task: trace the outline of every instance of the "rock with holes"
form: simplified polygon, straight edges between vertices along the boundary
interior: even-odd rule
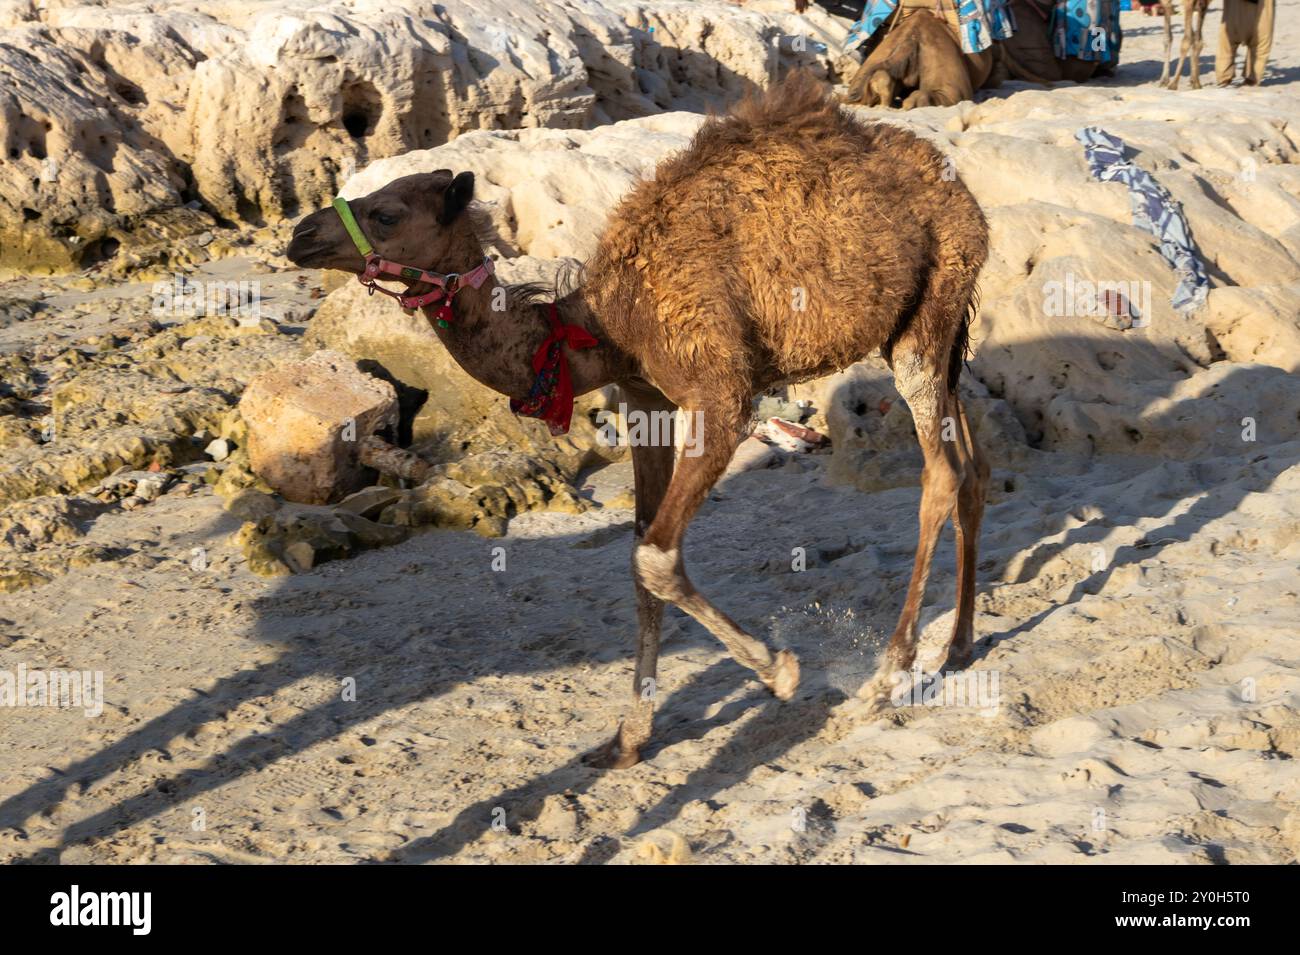
[[[303,361],[284,364],[251,381],[238,406],[247,427],[247,447],[252,471],[287,499],[298,503],[323,504],[336,501],[370,483],[373,474],[358,461],[358,449],[363,438],[396,428],[398,417],[397,395],[391,385],[361,373],[350,359],[336,352],[322,351]]]
[[[0,141],[7,151],[0,161],[0,276],[12,271],[53,272],[88,266],[114,254],[129,230],[139,242],[163,242],[212,224],[210,215],[185,207],[186,173],[175,152],[188,139],[175,117],[184,104],[187,79],[197,61],[195,51],[177,38],[163,18],[149,15],[113,16],[96,7],[97,25],[64,22],[66,11],[56,11],[50,23],[26,16],[20,5],[12,5],[0,15]]]
[[[585,128],[668,110],[719,107],[783,69],[802,64],[831,79],[851,69],[854,60],[840,53],[846,26],[815,7],[800,17],[788,5],[770,4],[762,12],[719,0],[665,0],[650,7],[636,0],[449,0],[433,6],[420,0],[362,0],[345,6],[302,0],[260,5],[198,0],[142,5],[19,1],[0,4],[0,138],[9,152],[0,163],[0,271],[76,270],[140,244],[169,250],[168,266],[206,259],[215,244],[200,237],[215,225],[214,216],[261,226],[326,202],[353,171],[378,158],[434,147],[477,129]],[[175,238],[192,234],[193,248],[180,249]]]

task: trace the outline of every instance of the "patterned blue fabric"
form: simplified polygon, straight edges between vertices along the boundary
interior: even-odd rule
[[[994,41],[1007,39],[1014,35],[1016,28],[1014,16],[1008,5],[1008,0],[956,0],[963,52],[976,53],[988,48]]]
[[[850,52],[870,39],[894,12],[897,7],[898,0],[867,0],[859,20],[851,25],[844,47],[844,52]]]
[[[1204,304],[1208,290],[1208,278],[1198,256],[1180,204],[1147,172],[1124,158],[1124,141],[1096,127],[1085,127],[1077,132],[1075,137],[1083,146],[1092,176],[1099,181],[1117,181],[1126,185],[1129,190],[1134,224],[1159,239],[1161,253],[1170,263],[1179,277],[1179,283],[1170,302],[1178,311],[1193,311]]]
[[[1051,16],[1050,25],[1054,54],[1058,59],[1075,58],[1087,61],[1109,62],[1116,57],[1119,48],[1120,32],[1119,19],[1120,5],[1118,0],[1056,0]]]
[[[1016,27],[1014,16],[1008,5],[1008,0],[948,0],[957,4],[962,51],[966,53],[977,53],[986,49],[996,40],[1007,39],[1015,33]],[[851,26],[844,48],[847,53],[867,42],[894,13],[900,0],[867,0],[860,19]]]

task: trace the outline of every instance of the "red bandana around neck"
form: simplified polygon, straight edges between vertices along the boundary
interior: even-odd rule
[[[575,349],[584,349],[596,346],[599,342],[584,329],[575,325],[563,325],[559,319],[557,305],[550,303],[546,312],[552,331],[533,356],[532,367],[536,376],[528,396],[522,399],[510,398],[510,410],[517,415],[540,418],[546,422],[553,437],[565,434],[569,431],[574,402],[573,389],[564,348],[566,344]]]

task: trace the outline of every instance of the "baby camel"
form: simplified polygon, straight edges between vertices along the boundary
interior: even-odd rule
[[[972,659],[976,548],[988,472],[956,393],[978,274],[987,256],[987,225],[978,204],[932,146],[894,125],[858,123],[836,107],[813,77],[798,72],[776,87],[741,103],[727,116],[706,121],[688,148],[665,161],[615,208],[578,287],[555,302],[561,322],[588,331],[600,344],[568,354],[575,395],[616,382],[632,410],[685,413],[693,455],[677,455],[673,446],[633,446],[636,544],[633,559],[639,630],[631,705],[614,738],[587,758],[594,766],[631,766],[650,737],[662,610],[669,601],[696,619],[781,700],[791,699],[800,680],[797,659],[746,631],[697,590],[686,574],[681,547],[687,526],[726,467],[750,419],[753,397],[780,383],[826,375],[881,349],[912,412],[924,458],[918,547],[904,606],[879,671],[862,693],[882,706],[893,674],[913,666],[922,595],[940,531],[953,515],[958,553],[956,619],[945,666],[962,667]],[[466,275],[484,261],[483,215],[472,199],[473,174],[441,171],[404,177],[350,204],[359,226],[383,258]],[[535,377],[530,361],[556,315],[533,286],[501,286],[479,268],[476,284],[457,289],[454,318],[434,331],[458,363],[479,382],[509,397],[528,396]],[[302,219],[285,254],[300,265],[362,273],[365,265],[335,210],[324,209]],[[407,279],[413,295],[432,286]]]

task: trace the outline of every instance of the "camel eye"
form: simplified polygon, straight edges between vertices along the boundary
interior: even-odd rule
[[[376,221],[382,225],[387,226],[391,226],[396,225],[399,220],[399,216],[388,213],[380,212],[375,212],[373,216]]]

